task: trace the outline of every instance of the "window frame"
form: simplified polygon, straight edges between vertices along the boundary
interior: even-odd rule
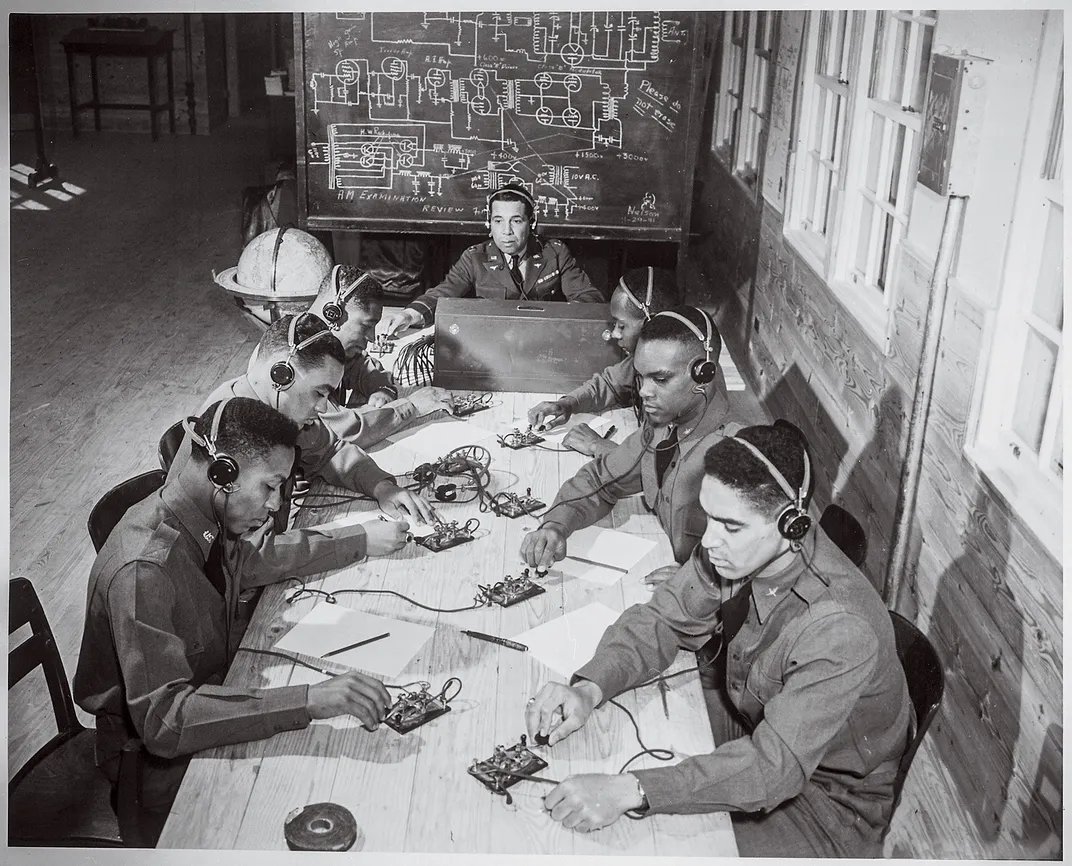
[[[1034,311],[1036,292],[1023,292],[1024,286],[1037,286],[1044,260],[1047,221],[1055,205],[1063,213],[1063,82],[1063,25],[1051,27],[1053,12],[1047,12],[1022,157],[997,307],[990,313],[988,349],[980,360],[981,382],[977,423],[965,451],[986,479],[1060,564],[1063,560],[1063,365],[1063,314],[1060,328],[1039,318]],[[1039,454],[1011,428],[1021,390],[1025,346],[1030,330],[1038,331],[1056,346],[1055,370],[1048,397]],[[1051,462],[1056,447],[1061,451],[1062,469],[1059,477],[1043,465]],[[1055,150],[1053,132],[1059,120],[1062,140]],[[1047,171],[1059,171],[1058,177],[1045,177]],[[1063,244],[1058,256],[1063,259]]]
[[[727,11],[723,16],[723,25],[719,35],[718,82],[715,93],[710,149],[716,160],[744,186],[753,198],[759,192],[769,126],[771,102],[780,13],[775,10],[753,10],[749,11]]]
[[[916,10],[810,11],[805,33],[801,86],[801,118],[794,135],[791,179],[783,234],[871,338],[885,349],[889,336],[900,245],[905,239],[916,183],[922,124],[923,83],[927,73],[937,15]],[[905,61],[896,80],[892,76],[899,22],[910,23]],[[871,94],[877,71],[901,84],[899,101]],[[866,264],[862,272],[856,264],[866,206],[870,209]],[[875,121],[881,126],[873,191],[867,183]],[[869,281],[884,238],[887,243],[882,287]],[[810,190],[821,168],[830,179],[828,191],[821,198],[818,185]],[[901,135],[898,169],[891,174],[891,142]],[[836,23],[823,43],[823,21]],[[819,55],[828,47],[827,64],[819,70]],[[814,229],[820,215],[826,231]],[[881,32],[882,41],[876,49],[876,35]]]

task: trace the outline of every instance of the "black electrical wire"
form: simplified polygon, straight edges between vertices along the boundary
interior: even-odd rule
[[[431,384],[434,377],[434,338],[430,335],[425,335],[403,346],[398,350],[394,366],[394,379],[401,385],[423,386]]]
[[[327,603],[336,604],[337,600],[336,596],[342,594],[382,594],[395,596],[408,602],[422,609],[439,613],[457,613],[480,609],[486,606],[483,601],[465,607],[446,609],[428,606],[393,590],[346,588],[330,591],[308,587],[300,578],[292,577],[287,581],[294,581],[301,584],[300,588],[285,597],[288,603],[293,603],[305,597],[323,597]]]
[[[299,658],[293,655],[277,651],[271,650],[258,649],[245,646],[239,646],[237,651],[261,655],[271,656],[281,658],[323,674],[330,676],[334,676],[338,674],[326,669],[318,667]]]

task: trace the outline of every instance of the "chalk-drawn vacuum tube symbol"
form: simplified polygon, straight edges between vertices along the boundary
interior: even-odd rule
[[[584,58],[584,50],[578,43],[568,43],[561,49],[561,57],[569,66],[576,66],[583,62]]]
[[[360,68],[356,61],[351,59],[342,59],[336,66],[336,74],[339,78],[342,84],[348,86],[353,84],[358,80],[360,72]]]
[[[396,57],[386,57],[381,64],[383,71],[391,80],[398,81],[405,76],[407,68],[406,62]]]

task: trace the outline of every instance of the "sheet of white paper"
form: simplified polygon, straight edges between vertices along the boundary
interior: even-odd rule
[[[393,443],[388,438],[382,446],[367,452],[373,461],[384,471],[396,476],[400,476],[412,471],[417,465],[428,461],[419,454],[405,446]]]
[[[454,449],[469,445],[477,444],[495,435],[475,422],[450,419],[430,422],[420,427],[403,431],[388,437],[388,441],[417,455],[420,461],[438,459]],[[377,455],[373,453],[374,460]]]
[[[581,559],[613,567],[627,571],[632,568],[656,546],[656,542],[648,539],[609,529],[598,527],[587,527],[571,534],[567,542],[567,557]]]
[[[612,426],[618,427],[612,418],[588,413],[578,413],[571,416],[566,423],[556,426],[546,431],[542,431],[538,434],[547,437],[559,436],[581,423],[587,424],[597,434],[602,435]]]
[[[307,528],[311,530],[328,530],[347,527],[379,520],[382,513],[378,510],[348,514],[324,523],[313,526]]]
[[[529,647],[529,652],[542,663],[560,675],[568,678],[579,668],[591,659],[604,632],[620,616],[617,612],[600,603],[591,603],[570,613],[511,638]]]
[[[432,627],[371,615],[336,604],[320,603],[314,607],[285,635],[275,645],[276,649],[319,657],[325,653],[383,633],[389,633],[389,637],[330,657],[327,660],[385,676],[396,677],[410,662],[432,635],[434,631]]]
[[[567,558],[555,564],[552,573],[556,570],[567,576],[579,578],[608,586],[616,583],[624,576],[625,572],[600,565],[584,562],[566,557]]]

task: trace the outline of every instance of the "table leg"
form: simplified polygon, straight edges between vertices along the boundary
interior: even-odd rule
[[[156,86],[155,63],[156,57],[151,54],[147,58],[148,70],[149,104],[151,131],[151,136],[154,141],[158,139],[156,101]]]
[[[169,120],[169,129],[171,134],[175,134],[176,130],[174,89],[172,53],[169,49],[166,55],[167,82],[168,96]]]
[[[91,66],[91,80],[93,104],[95,129],[99,133],[101,130],[100,107],[99,90],[97,60],[97,56],[94,52],[90,54]]]
[[[78,137],[78,116],[73,53],[69,50],[65,50],[66,55],[69,89],[72,131],[74,137]]]

